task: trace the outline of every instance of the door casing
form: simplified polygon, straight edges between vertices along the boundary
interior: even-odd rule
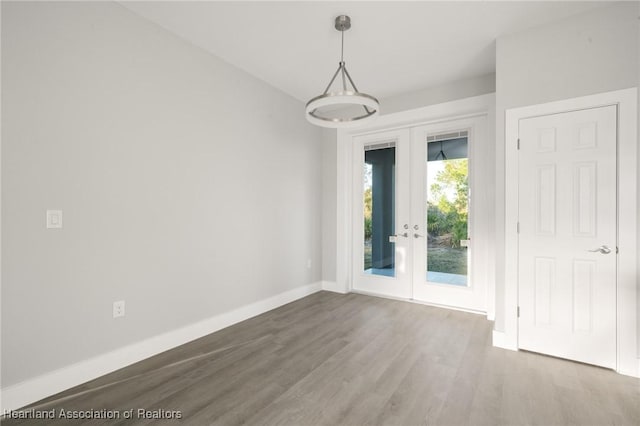
[[[504,313],[503,330],[494,331],[493,342],[495,346],[518,351],[518,236],[517,232],[518,212],[518,156],[517,146],[519,123],[521,119],[590,108],[614,105],[618,106],[618,138],[617,179],[618,203],[617,208],[618,236],[617,317],[616,323],[617,341],[617,353],[616,372],[640,378],[640,363],[637,357],[637,315],[638,311],[637,292],[637,162],[637,88],[627,89],[519,108],[506,110],[505,147],[505,216]]]

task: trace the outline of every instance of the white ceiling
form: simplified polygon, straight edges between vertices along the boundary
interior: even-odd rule
[[[495,72],[495,40],[499,36],[538,26],[601,6],[608,2],[584,2],[564,1],[542,2],[498,2],[484,1],[462,2],[324,2],[272,2],[204,1],[194,2],[172,1],[121,2],[125,7],[304,102],[323,91],[338,65],[340,50],[340,33],[333,28],[333,20],[337,15],[346,14],[352,18],[352,28],[345,33],[345,63],[359,90],[381,98]]]

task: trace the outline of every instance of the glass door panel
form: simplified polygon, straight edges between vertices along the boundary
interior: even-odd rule
[[[427,260],[426,277],[428,282],[450,285],[467,286],[468,260],[467,250],[468,244],[467,232],[468,228],[469,196],[467,147],[469,140],[465,137],[432,141],[427,144],[427,171],[426,175],[427,209],[425,228],[427,232],[426,245],[426,256]]]
[[[380,148],[375,146],[364,146],[364,191],[363,195],[364,243],[364,273],[395,277],[395,150],[395,146]]]

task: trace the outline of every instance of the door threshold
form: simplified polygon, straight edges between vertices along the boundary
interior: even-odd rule
[[[487,316],[487,312],[478,310],[474,310],[465,308],[447,305],[438,304],[422,301],[410,298],[404,298],[391,296],[379,293],[372,292],[356,289],[351,289],[350,292],[352,293],[375,297],[378,297],[393,300],[418,304],[434,307],[470,313],[478,315]]]

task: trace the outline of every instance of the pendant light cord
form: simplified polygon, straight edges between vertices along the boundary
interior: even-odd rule
[[[343,91],[347,91],[346,80],[345,72],[344,53],[344,31],[341,31],[341,57],[340,66],[342,71],[342,75]]]

